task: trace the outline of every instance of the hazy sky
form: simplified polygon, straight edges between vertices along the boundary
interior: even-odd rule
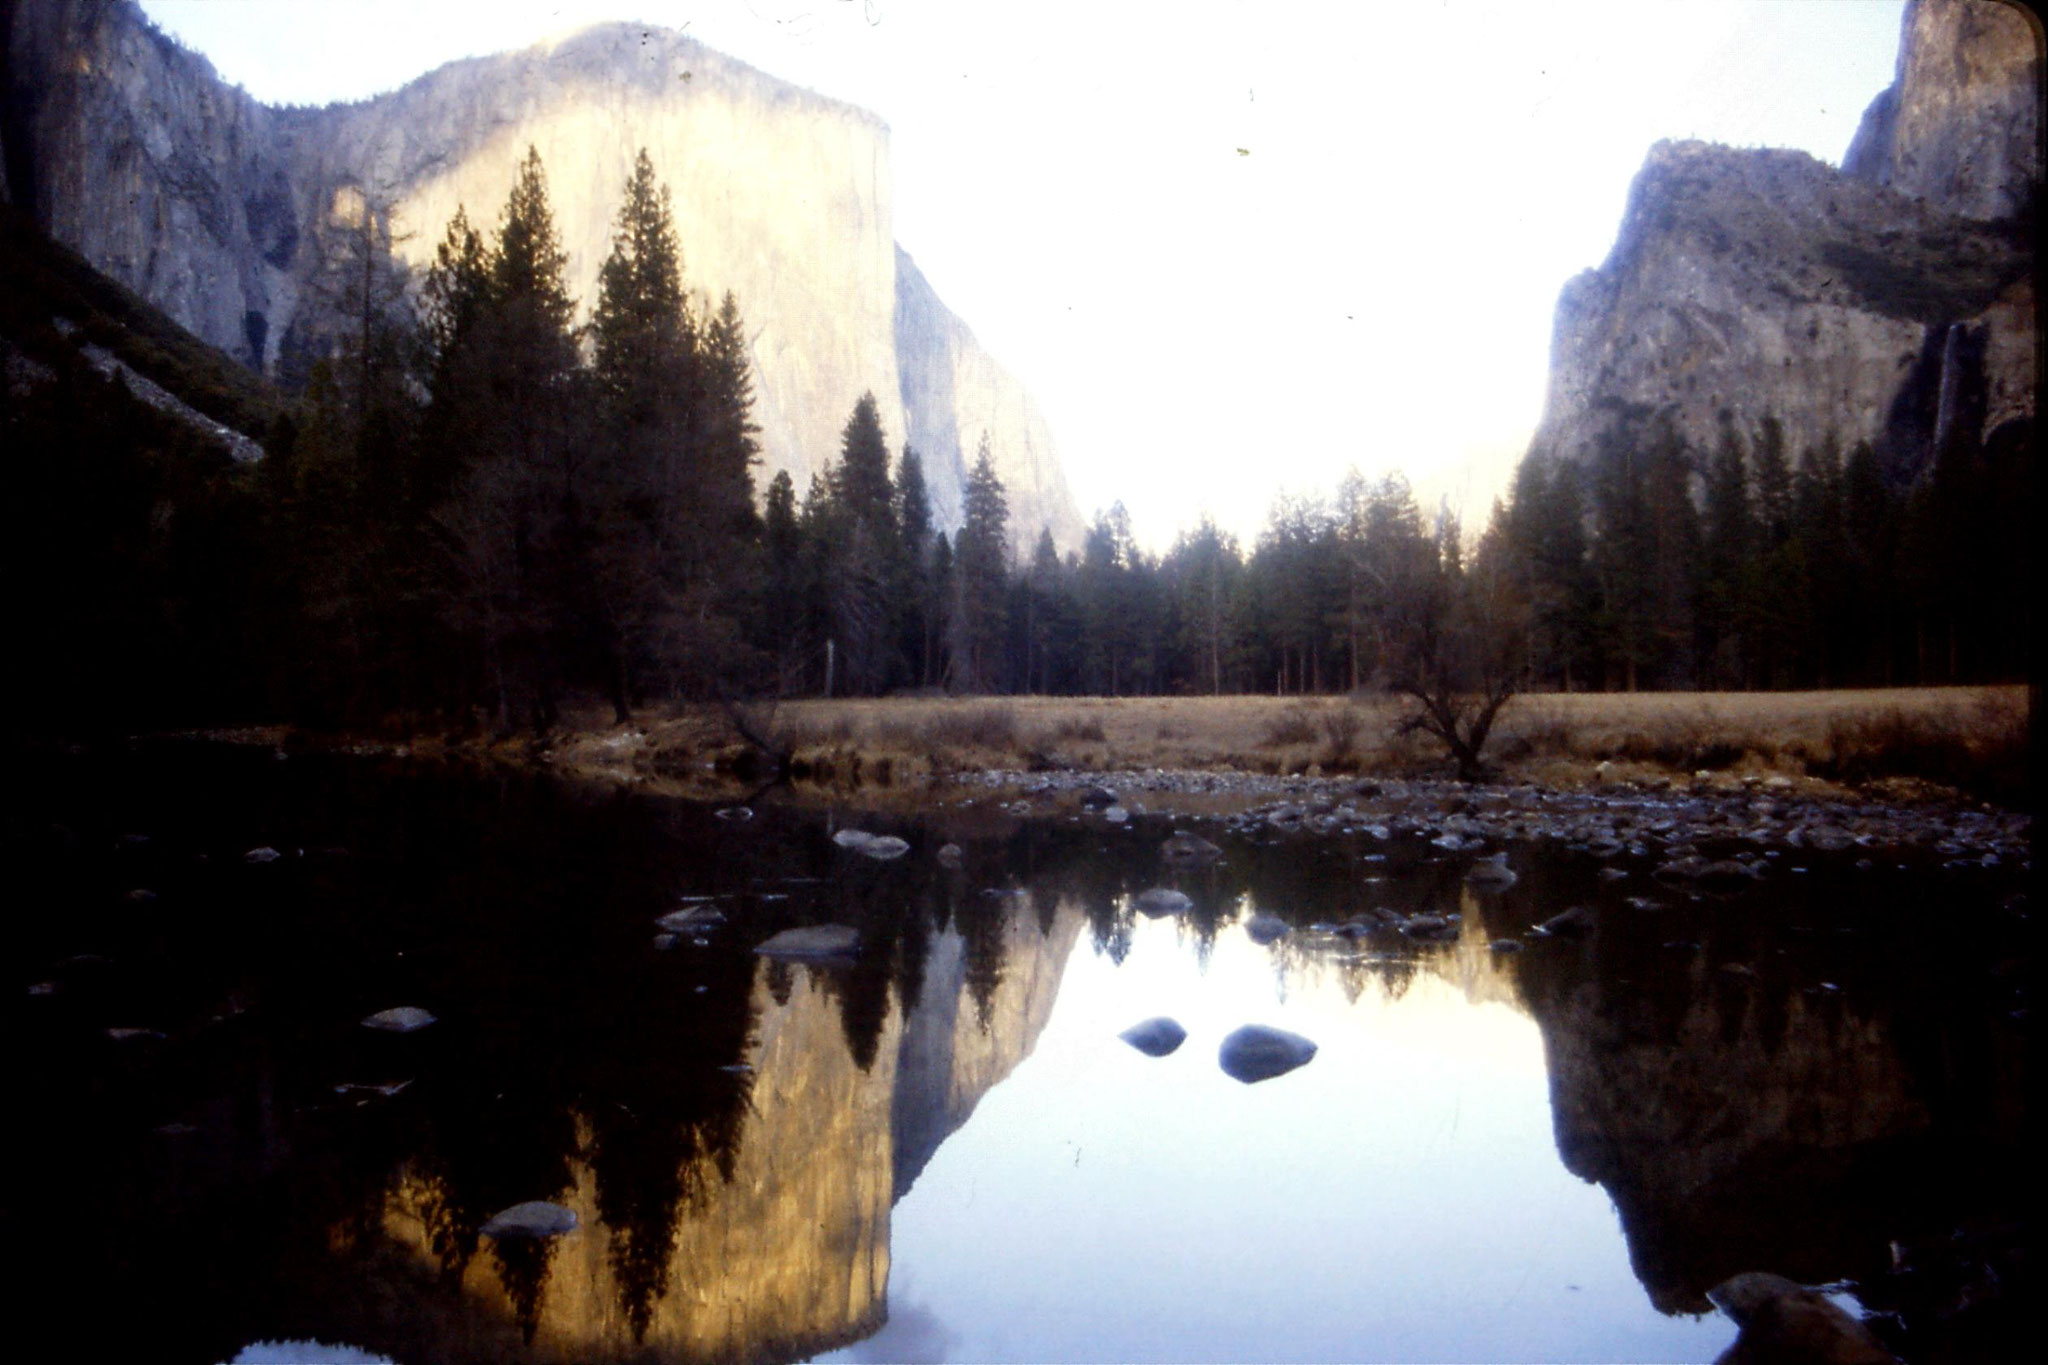
[[[1563,282],[1606,256],[1633,176],[1651,142],[1668,137],[1799,148],[1838,163],[1868,101],[1891,80],[1901,0],[1672,0],[1238,4],[975,3],[970,0],[589,0],[143,0],[149,15],[261,100],[310,104],[370,95],[458,57],[518,46],[609,17],[675,26],[769,73],[876,111],[892,126],[897,236],[944,298],[1045,407],[1084,514],[1123,498],[1144,541],[1161,547],[1205,510],[1249,541],[1278,490],[1328,491],[1346,467],[1405,470],[1428,501],[1448,492],[1476,525],[1541,416],[1552,309]]]

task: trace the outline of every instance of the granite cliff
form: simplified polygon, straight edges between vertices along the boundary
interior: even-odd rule
[[[941,526],[958,524],[958,491],[984,429],[1010,496],[1014,532],[1025,542],[1046,525],[1063,545],[1078,544],[1082,524],[1044,423],[1026,395],[939,300],[894,242],[889,130],[872,114],[775,80],[669,29],[605,24],[523,51],[451,63],[385,96],[318,109],[267,107],[220,80],[207,62],[154,30],[129,0],[55,0],[0,10],[7,37],[4,139],[8,191],[52,234],[204,339],[273,374],[309,327],[314,279],[365,199],[389,206],[402,258],[424,265],[458,206],[486,225],[506,199],[518,158],[530,144],[543,156],[573,292],[588,311],[632,157],[645,146],[672,194],[689,287],[707,297],[735,292],[750,331],[765,470],[789,470],[799,488],[837,454],[841,429],[862,391],[873,390],[892,440],[910,439],[923,456]]]
[[[1897,79],[1871,106],[1842,170],[1797,152],[1660,142],[1638,175],[1613,249],[1605,262],[1566,284],[1556,314],[1549,393],[1532,454],[1581,459],[1619,413],[1666,411],[1694,448],[1711,449],[1723,414],[1750,432],[1769,414],[1782,422],[1790,451],[1870,440],[1901,482],[1925,468],[1945,420],[1969,410],[1987,432],[2034,414],[2039,358],[2033,251],[2026,224],[2039,181],[2040,53],[2036,33],[2019,10],[1990,0],[1913,0],[1905,14]]]

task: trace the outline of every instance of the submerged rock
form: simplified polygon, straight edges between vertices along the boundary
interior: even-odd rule
[[[402,1006],[388,1009],[373,1014],[360,1021],[363,1027],[386,1032],[408,1033],[422,1029],[436,1022],[438,1018],[423,1008],[412,1006]]]
[[[873,836],[865,843],[856,847],[855,851],[867,857],[878,860],[890,860],[903,856],[910,848],[909,842],[894,836]]]
[[[1465,879],[1467,884],[1478,890],[1503,890],[1513,885],[1518,879],[1517,874],[1506,866],[1506,852],[1501,852],[1480,860],[1469,869]]]
[[[755,947],[755,953],[772,958],[801,961],[825,961],[849,959],[855,954],[859,939],[857,931],[850,927],[836,924],[795,927],[777,934]]]
[[[937,850],[936,859],[943,866],[950,867],[960,867],[964,861],[964,852],[958,844],[949,842],[943,845]]]
[[[1122,824],[1128,821],[1131,815],[1127,808],[1119,804],[1106,807],[1101,812],[1104,819],[1112,824]]]
[[[1246,923],[1246,932],[1254,943],[1264,946],[1277,941],[1292,932],[1292,926],[1277,916],[1264,911],[1252,916]]]
[[[500,1211],[480,1228],[482,1235],[501,1240],[520,1239],[544,1239],[564,1235],[578,1226],[577,1214],[566,1207],[546,1201],[525,1201]]]
[[[1309,1039],[1287,1031],[1260,1025],[1246,1025],[1229,1035],[1219,1049],[1219,1064],[1226,1074],[1243,1083],[1250,1084],[1280,1076],[1307,1063],[1317,1053],[1317,1045]]]
[[[866,831],[852,828],[837,830],[832,837],[835,844],[843,848],[858,849],[873,841],[876,836]]]
[[[1197,863],[1212,861],[1220,857],[1223,850],[1209,840],[1188,832],[1177,831],[1162,843],[1162,856],[1170,862]]]
[[[1187,1036],[1185,1028],[1169,1017],[1162,1016],[1146,1020],[1123,1031],[1119,1037],[1138,1051],[1152,1057],[1163,1057],[1177,1050]]]
[[[743,822],[751,820],[755,814],[750,807],[742,805],[718,809],[714,813],[715,817],[721,820],[732,822]]]
[[[1595,913],[1587,907],[1580,906],[1571,908],[1535,926],[1532,932],[1545,936],[1556,937],[1582,937],[1591,932],[1595,923]]]
[[[1134,908],[1148,917],[1158,918],[1184,912],[1192,907],[1193,901],[1183,893],[1173,889],[1156,887],[1139,894],[1133,901]]]
[[[656,922],[663,929],[671,933],[700,933],[722,925],[727,921],[724,912],[707,905],[698,905],[670,912],[658,918]]]
[[[1494,939],[1489,945],[1490,951],[1497,954],[1509,954],[1521,951],[1524,946],[1519,940],[1511,938]]]
[[[245,862],[252,864],[266,864],[277,861],[282,856],[277,849],[267,846],[262,846],[249,850],[244,856]]]
[[[1089,787],[1081,794],[1080,803],[1084,808],[1097,808],[1115,805],[1118,799],[1116,793],[1105,787],[1097,785]]]
[[[1460,925],[1443,916],[1432,914],[1417,914],[1400,923],[1400,932],[1410,939],[1425,942],[1447,942],[1457,939]]]

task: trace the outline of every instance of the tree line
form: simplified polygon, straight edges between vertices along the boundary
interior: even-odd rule
[[[1077,551],[1015,530],[985,434],[952,532],[939,529],[917,451],[891,448],[871,393],[854,403],[835,456],[800,491],[785,471],[757,491],[753,385],[739,300],[689,290],[668,195],[643,151],[627,181],[588,322],[578,326],[539,156],[529,150],[493,231],[482,232],[459,210],[417,280],[393,258],[390,215],[372,200],[329,237],[320,326],[293,337],[288,368],[301,387],[253,470],[206,465],[174,423],[83,368],[40,390],[9,384],[7,421],[27,494],[9,521],[28,641],[46,659],[44,703],[62,712],[112,708],[152,721],[280,716],[322,725],[397,720],[546,730],[570,697],[601,699],[621,719],[648,702],[724,696],[876,695],[917,690],[1145,695],[1401,690],[1442,701],[1509,689],[1766,688],[1976,681],[2024,676],[2029,619],[2028,442],[2023,423],[1984,436],[1968,422],[1951,423],[1925,477],[1902,489],[1868,445],[1790,451],[1775,419],[1744,431],[1725,418],[1712,450],[1692,449],[1667,412],[1616,407],[1588,459],[1531,454],[1477,537],[1445,508],[1426,515],[1401,475],[1346,474],[1330,495],[1281,496],[1249,548],[1207,519],[1158,554],[1141,547],[1121,503],[1098,514]]]

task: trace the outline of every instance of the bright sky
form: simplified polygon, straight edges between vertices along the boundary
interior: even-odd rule
[[[959,0],[293,0],[143,0],[149,16],[261,100],[313,104],[372,95],[458,57],[515,47],[610,17],[676,26],[766,72],[876,111],[893,129],[897,236],[952,308],[1041,401],[1085,515],[1121,497],[1143,542],[1161,548],[1205,511],[1249,541],[1279,490],[1328,492],[1347,467],[1405,471],[1429,503],[1447,493],[1476,529],[1541,416],[1553,304],[1564,281],[1605,258],[1632,178],[1651,142],[1667,137],[1798,148],[1838,164],[1865,106],[1893,74],[1902,0],[1500,0],[1386,0],[1382,3],[963,3]]]

